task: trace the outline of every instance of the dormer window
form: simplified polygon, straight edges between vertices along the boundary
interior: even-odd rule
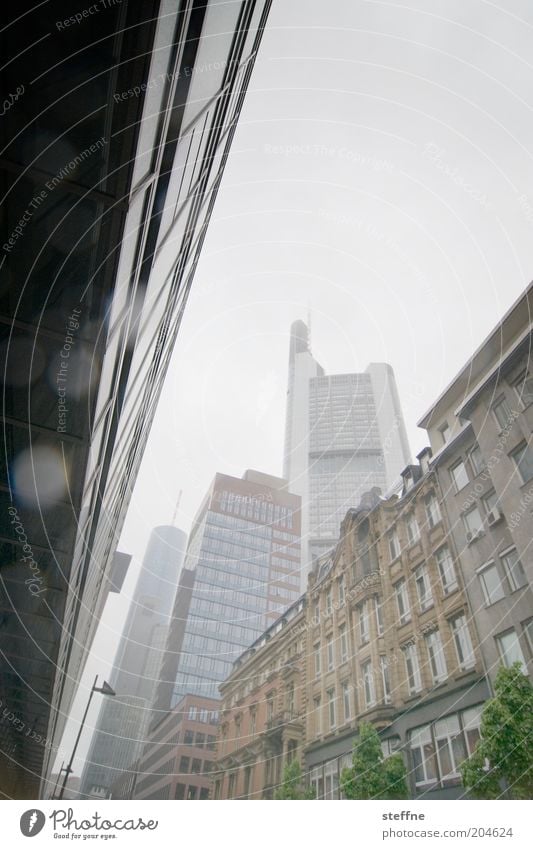
[[[439,429],[441,436],[443,445],[444,444],[448,443],[451,435],[451,428],[446,420]]]

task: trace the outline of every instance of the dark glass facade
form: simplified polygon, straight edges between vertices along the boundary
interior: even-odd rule
[[[73,696],[106,599],[112,560],[193,276],[270,4],[269,0],[222,3],[211,0],[109,3],[93,14],[77,15],[68,1],[52,0],[45,8],[24,1],[6,11],[3,55],[9,59],[3,85],[15,98],[3,119],[4,139],[1,175],[4,204],[0,274],[0,344],[5,364],[4,445],[0,484],[0,637],[0,699],[9,712],[0,721],[0,791],[15,798],[38,797],[41,776],[51,772]]]

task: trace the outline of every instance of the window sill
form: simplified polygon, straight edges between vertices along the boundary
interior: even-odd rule
[[[461,669],[458,675],[454,676],[454,680],[459,681],[471,676],[476,670],[476,666],[475,665],[468,668]]]
[[[408,698],[404,699],[406,704],[410,702],[418,701],[419,697],[422,692],[423,688],[419,688],[421,689],[414,691],[410,693],[409,694]]]

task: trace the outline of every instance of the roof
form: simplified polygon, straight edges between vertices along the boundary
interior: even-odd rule
[[[418,426],[426,429],[437,423],[441,416],[451,408],[455,409],[460,407],[478,381],[490,370],[497,366],[506,354],[508,350],[532,323],[533,307],[533,281],[510,308],[456,375],[418,422]]]

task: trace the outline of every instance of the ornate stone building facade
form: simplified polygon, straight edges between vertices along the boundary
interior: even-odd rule
[[[405,468],[402,492],[384,501],[376,488],[366,495],[358,508],[350,511],[341,526],[341,541],[331,553],[322,557],[310,577],[307,594],[242,657],[221,689],[223,698],[221,733],[218,752],[216,793],[219,798],[271,798],[282,779],[282,767],[295,757],[300,758],[307,781],[315,787],[317,798],[338,799],[341,770],[350,764],[353,743],[360,722],[371,722],[379,730],[385,754],[403,751],[413,795],[452,799],[461,794],[458,765],[472,750],[478,737],[481,708],[489,693],[478,650],[478,639],[464,590],[461,569],[443,517],[437,478],[428,466],[429,452],[422,452],[420,465]]]
[[[220,688],[223,699],[217,753],[217,770],[214,776],[214,798],[271,799],[282,778],[283,766],[292,759],[302,757],[305,731],[305,674],[306,620],[305,601],[302,597],[248,649],[235,663],[232,675]]]

